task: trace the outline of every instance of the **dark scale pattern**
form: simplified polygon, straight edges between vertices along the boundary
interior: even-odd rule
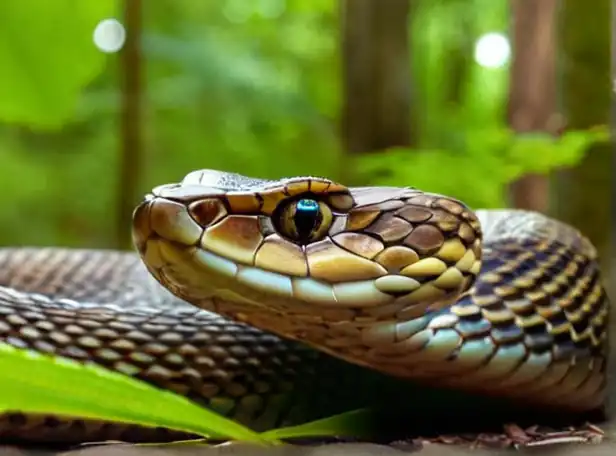
[[[523,340],[529,352],[540,353],[553,349],[554,358],[560,359],[574,355],[587,357],[599,355],[605,348],[605,323],[592,323],[594,316],[607,306],[607,299],[601,287],[596,263],[575,253],[565,246],[556,242],[547,243],[543,241],[525,240],[519,244],[506,240],[489,245],[485,250],[481,272],[471,293],[460,299],[455,305],[462,307],[472,307],[477,305],[485,310],[483,318],[462,316],[456,328],[467,337],[482,337],[491,327],[491,336],[498,344],[512,344]],[[497,288],[504,284],[517,283],[515,279],[522,279],[515,291],[503,297],[494,299],[498,295]],[[570,266],[575,268],[576,274],[567,275],[566,271]],[[592,308],[584,310],[584,303],[592,303]],[[499,313],[499,322],[489,316]],[[552,289],[556,280],[560,279],[559,285]],[[564,325],[568,330],[557,332]],[[590,337],[591,332],[596,340]]]
[[[252,327],[229,321],[173,298],[149,278],[133,255],[120,254],[117,259],[124,276],[116,278],[118,284],[141,277],[142,283],[153,283],[149,301],[143,301],[147,293],[143,291],[138,300],[121,302],[117,305],[78,303],[67,298],[68,293],[58,291],[55,298],[23,293],[0,286],[0,340],[14,346],[67,357],[79,361],[89,361],[186,396],[198,403],[259,430],[320,418],[382,400],[383,385],[396,382],[382,375],[367,373],[362,369]],[[116,424],[55,417],[36,417],[16,413],[0,416],[0,438],[38,440],[44,442],[71,442],[117,439],[131,441],[165,441],[190,437],[163,429],[147,429]],[[67,266],[89,259],[84,251],[58,250],[30,251],[54,260],[62,255]],[[15,266],[20,257],[7,258],[13,251],[0,251],[0,264]],[[21,280],[17,275],[3,277],[13,286]],[[27,261],[37,261],[25,255]]]
[[[374,367],[411,378],[429,378],[472,391],[528,400],[552,396],[543,403],[589,409],[578,404],[588,400],[592,407],[600,405],[605,369],[607,303],[600,283],[593,249],[569,228],[531,216],[514,217],[513,212],[490,211],[492,221],[481,222],[461,204],[447,198],[406,189],[367,188],[350,190],[325,179],[294,179],[266,182],[208,170],[187,176],[181,185],[162,186],[154,190],[160,211],[137,211],[149,229],[135,230],[137,247],[152,235],[193,246],[208,240],[221,247],[225,259],[239,241],[238,233],[253,233],[252,243],[260,243],[281,200],[307,192],[321,196],[337,213],[327,246],[330,263],[341,255],[355,259],[344,268],[342,282],[353,282],[360,267],[389,272],[412,275],[417,263],[435,280],[418,289],[430,292],[417,300],[436,299],[431,309],[415,304],[399,309],[364,301],[367,311],[393,312],[381,318],[395,322],[374,333],[345,330],[344,338],[320,321],[314,324],[304,340],[323,348],[325,342],[335,342],[354,355],[347,358]],[[12,345],[96,363],[174,391],[258,430],[303,421],[380,402],[397,404],[410,395],[416,410],[432,409],[434,401],[419,403],[428,395],[412,395],[409,382],[396,389],[393,380],[255,329],[191,307],[154,283],[135,256],[114,252],[16,249],[0,255],[0,283],[11,288],[0,288],[0,339]],[[67,419],[10,414],[0,419],[0,436],[47,440],[123,438],[129,440],[165,440],[129,427]],[[478,271],[482,230],[486,231],[483,268],[472,291],[453,302],[471,284]],[[210,206],[185,214],[183,226],[178,208],[203,199],[205,189]],[[298,323],[305,314],[291,312],[298,302],[292,299],[280,309],[288,322]],[[199,301],[199,305],[221,312],[233,308],[233,300]],[[202,214],[209,223],[222,217],[214,231],[189,230]],[[336,301],[343,312],[337,323],[358,323],[344,311],[358,303]],[[567,368],[560,381],[550,369]],[[405,260],[393,261],[392,247]],[[266,293],[259,304],[274,304]],[[361,238],[365,252],[355,253]],[[335,272],[329,265],[323,272],[330,276]],[[365,296],[353,295],[348,301],[359,301]],[[14,289],[48,295],[22,294]],[[233,213],[252,214],[248,217],[234,217]],[[388,330],[402,330],[394,338]],[[151,230],[155,218],[158,231]]]

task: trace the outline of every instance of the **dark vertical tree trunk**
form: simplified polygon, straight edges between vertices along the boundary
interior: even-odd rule
[[[610,221],[611,219],[610,233],[607,240],[608,247],[606,247],[605,262],[608,266],[607,285],[607,291],[613,302],[616,296],[616,180],[611,176],[610,189]],[[616,137],[616,5],[612,1],[611,34],[611,81],[612,85],[611,98],[611,137],[613,142]],[[616,175],[616,148],[612,144],[611,151],[611,167],[610,176]],[[616,334],[616,329],[612,327],[612,334]],[[611,411],[613,416],[614,407],[612,406]]]
[[[610,75],[610,0],[597,0],[585,4],[576,0],[561,0],[560,33],[560,56],[562,107],[567,129],[584,130],[600,125],[608,125],[610,118],[610,94],[612,87]],[[612,144],[595,144],[588,150],[582,163],[573,169],[562,172],[554,179],[553,205],[552,210],[553,215],[577,227],[588,236],[598,248],[606,267],[609,256],[609,228],[614,214],[610,211],[612,194],[610,182],[613,178],[612,157]]]
[[[410,11],[409,0],[341,0],[343,27],[343,65],[344,103],[342,115],[342,136],[346,151],[353,154],[370,152],[398,146],[409,146],[412,142],[410,60],[408,38],[408,27]]]
[[[616,138],[616,4],[613,3],[612,7],[611,30],[611,79],[612,83],[611,102],[611,135],[612,139]],[[610,240],[611,246],[611,253],[612,265],[616,260],[616,179],[612,178],[611,183],[611,220],[612,224]],[[616,147],[612,147],[612,159],[611,176],[616,175]],[[614,280],[614,286],[616,290],[616,280]]]
[[[119,184],[117,194],[117,217],[116,240],[117,248],[122,249],[130,248],[131,244],[130,229],[132,212],[138,198],[137,191],[142,166],[141,115],[141,54],[140,44],[142,7],[141,0],[124,0],[124,23],[126,30],[126,39],[124,47],[121,53],[121,83],[122,105],[120,132],[121,139]]]
[[[513,130],[522,134],[530,132],[547,132],[555,135],[560,126],[556,108],[556,72],[555,68],[556,44],[556,15],[558,0],[511,0],[513,24],[512,30],[513,40],[513,60],[511,65],[508,122]],[[512,207],[541,211],[546,211],[548,207],[548,179],[544,176],[529,174],[512,183],[509,190]]]

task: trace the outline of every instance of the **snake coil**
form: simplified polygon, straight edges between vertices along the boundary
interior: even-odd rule
[[[601,408],[606,400],[607,331],[608,303],[602,286],[596,252],[590,242],[574,228],[536,213],[516,210],[471,210],[455,199],[410,188],[382,187],[349,188],[325,178],[299,177],[270,181],[210,170],[190,172],[180,183],[156,187],[134,211],[133,238],[139,255],[115,251],[17,248],[0,251],[0,337],[8,344],[98,364],[179,393],[259,430],[308,418],[298,403],[313,402],[322,394],[342,408],[359,405],[355,389],[376,372],[385,377],[418,382],[575,413]],[[35,416],[16,411],[0,417],[0,436],[42,441],[131,440],[164,440],[174,436],[170,432],[65,417]]]

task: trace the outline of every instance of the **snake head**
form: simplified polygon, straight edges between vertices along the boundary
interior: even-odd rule
[[[284,318],[293,313],[305,321],[376,320],[411,318],[449,304],[472,286],[481,266],[481,229],[476,215],[459,201],[411,188],[377,187],[348,188],[325,178],[300,177],[269,181],[209,170],[191,172],[180,183],[158,186],[134,211],[133,240],[145,264],[154,277],[174,294],[191,303],[237,319],[271,321],[274,314]]]

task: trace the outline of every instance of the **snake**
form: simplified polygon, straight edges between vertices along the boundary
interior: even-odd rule
[[[410,187],[350,187],[323,177],[290,177],[271,180],[208,169],[189,172],[181,181],[153,188],[135,208],[132,225],[133,251],[22,246],[0,248],[0,341],[11,346],[84,363],[92,363],[172,392],[260,431],[354,408],[382,398],[421,397],[422,388],[436,388],[519,404],[532,410],[548,409],[573,415],[603,408],[607,399],[608,307],[595,246],[574,227],[539,213],[518,209],[471,209],[460,200]],[[11,410],[0,415],[0,439],[63,443],[114,440],[145,442],[174,440],[178,431],[120,423]]]

